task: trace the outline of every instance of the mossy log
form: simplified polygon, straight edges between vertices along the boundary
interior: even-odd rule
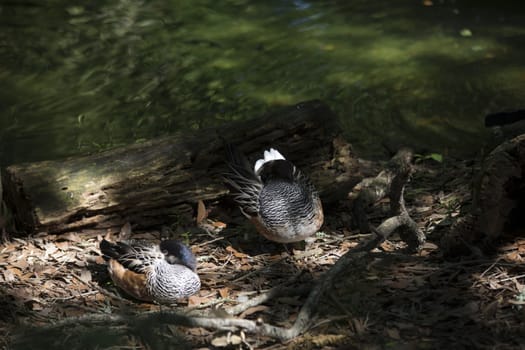
[[[47,232],[56,233],[72,231],[99,234],[117,231],[127,221],[140,228],[148,228],[176,222],[180,215],[192,212],[198,200],[211,200],[219,198],[228,192],[220,177],[225,169],[223,158],[225,141],[235,144],[252,159],[261,155],[262,150],[270,146],[276,147],[306,173],[310,175],[314,183],[318,185],[326,202],[336,199],[361,179],[354,175],[357,162],[337,159],[339,153],[349,153],[342,141],[334,142],[334,136],[339,133],[335,114],[321,101],[308,101],[247,121],[230,123],[221,127],[180,134],[161,139],[114,149],[97,154],[63,160],[14,165],[1,170],[4,200],[11,212],[18,232],[23,233]]]

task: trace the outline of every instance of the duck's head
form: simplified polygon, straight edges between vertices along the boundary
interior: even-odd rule
[[[178,264],[183,265],[195,272],[197,264],[195,257],[191,251],[187,246],[180,242],[175,240],[165,240],[160,242],[160,250],[165,256],[166,261],[171,264]]]

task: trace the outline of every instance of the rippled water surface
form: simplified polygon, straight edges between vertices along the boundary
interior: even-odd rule
[[[0,2],[0,165],[78,155],[178,132],[259,115],[277,106],[314,98],[325,100],[337,113],[348,137],[360,152],[370,155],[382,154],[383,144],[408,143],[428,152],[467,154],[481,146],[485,135],[482,119],[487,112],[525,107],[525,14],[519,1],[509,2],[445,0],[425,1],[189,1],[175,0],[49,1],[12,0]]]

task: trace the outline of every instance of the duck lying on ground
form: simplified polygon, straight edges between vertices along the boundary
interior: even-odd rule
[[[190,249],[180,242],[173,240],[162,241],[158,244],[150,244],[142,242],[129,243],[119,242],[113,243],[104,239],[100,243],[100,249],[104,257],[108,262],[108,268],[110,276],[114,283],[128,294],[139,300],[163,303],[175,303],[178,299],[190,296],[198,292],[200,288],[200,280],[196,272],[196,260]]]

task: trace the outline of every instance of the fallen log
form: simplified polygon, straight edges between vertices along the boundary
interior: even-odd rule
[[[474,185],[472,209],[455,222],[449,231],[444,234],[441,240],[441,246],[446,256],[455,257],[473,253],[477,255],[493,252],[496,242],[507,234],[521,235],[523,231],[524,225],[523,214],[525,210],[525,133],[498,145],[484,160],[481,171]]]
[[[322,200],[334,201],[361,179],[356,171],[357,161],[339,160],[341,151],[349,158],[348,145],[339,139],[333,142],[335,135],[339,133],[335,114],[321,101],[308,101],[247,121],[237,122],[216,128],[181,134],[161,139],[119,148],[96,154],[63,160],[14,165],[2,169],[3,198],[13,217],[18,233],[33,233],[38,232],[59,233],[72,231],[95,234],[117,233],[125,222],[130,222],[138,228],[156,227],[177,222],[181,216],[191,215],[195,204],[198,200],[211,200],[219,198],[228,192],[222,182],[221,175],[224,171],[223,148],[225,140],[235,144],[252,159],[260,155],[263,149],[270,146],[276,147],[306,173],[321,190]]]

